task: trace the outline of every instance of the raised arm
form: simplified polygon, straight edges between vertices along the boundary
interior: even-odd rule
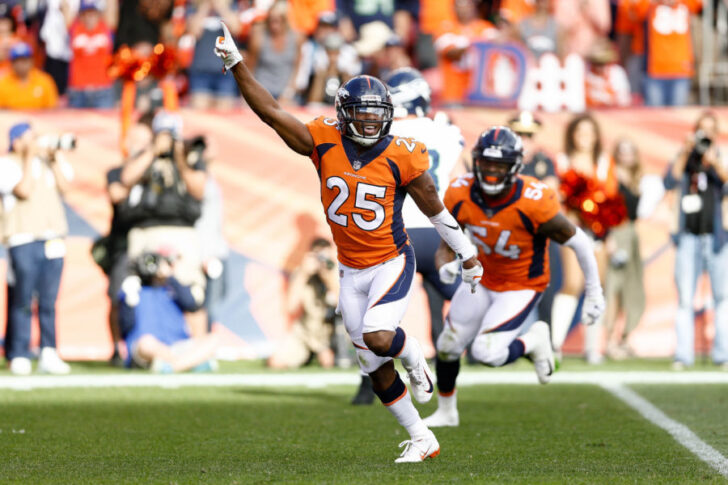
[[[307,127],[300,121],[282,108],[269,92],[258,82],[242,61],[242,56],[237,48],[227,27],[222,23],[224,37],[217,40],[215,49],[215,53],[222,58],[225,65],[225,69],[232,72],[241,93],[250,107],[262,121],[272,127],[290,148],[300,154],[308,156],[314,151],[314,141]]]

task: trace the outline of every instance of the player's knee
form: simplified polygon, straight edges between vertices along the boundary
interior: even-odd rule
[[[494,367],[499,367],[503,365],[507,359],[508,352],[507,349],[497,345],[486,335],[476,338],[471,347],[472,357],[477,361],[487,366]]]
[[[446,327],[441,333],[437,340],[436,347],[439,359],[446,362],[450,362],[459,359],[464,349],[464,347],[459,341],[456,334],[455,334],[450,327]]]
[[[395,333],[391,331],[378,331],[374,332],[363,333],[363,340],[368,349],[378,356],[387,356],[390,350]]]

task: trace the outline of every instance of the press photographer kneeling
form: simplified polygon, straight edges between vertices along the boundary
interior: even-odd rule
[[[127,365],[150,369],[155,372],[168,373],[188,370],[207,371],[215,370],[217,366],[213,359],[218,345],[215,333],[192,339],[187,327],[183,312],[193,312],[199,309],[199,303],[192,294],[189,286],[182,285],[173,275],[177,256],[158,251],[144,253],[132,261],[130,270],[131,274],[124,282],[120,294],[120,328],[128,350]]]
[[[675,277],[678,293],[678,307],[676,318],[677,347],[673,367],[678,370],[694,364],[694,318],[693,301],[699,276],[705,271],[709,273],[715,305],[715,336],[712,355],[713,361],[720,365],[728,365],[728,280],[728,207],[726,193],[728,178],[728,162],[717,146],[718,132],[718,120],[712,112],[704,112],[698,119],[693,133],[687,137],[682,149],[666,175],[664,182],[666,190],[675,190],[677,207],[675,211],[676,221],[674,239],[676,244]]]

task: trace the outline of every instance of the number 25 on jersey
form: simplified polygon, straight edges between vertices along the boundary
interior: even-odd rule
[[[373,231],[379,228],[385,220],[385,208],[375,200],[379,199],[384,200],[386,192],[386,187],[379,186],[358,182],[356,186],[354,203],[354,207],[371,213],[372,217],[366,218],[358,213],[351,214],[351,218],[356,226],[365,231]],[[349,186],[342,177],[333,176],[326,179],[326,188],[338,190],[338,194],[327,208],[326,212],[329,220],[343,227],[348,227],[350,216],[339,211],[351,195]]]

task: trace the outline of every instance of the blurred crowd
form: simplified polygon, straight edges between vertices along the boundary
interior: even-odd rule
[[[220,20],[225,22],[243,50],[245,61],[265,87],[278,99],[293,103],[332,103],[337,87],[357,73],[382,77],[398,67],[411,66],[421,70],[433,88],[433,98],[445,105],[457,106],[479,98],[483,89],[499,101],[525,81],[524,91],[546,89],[550,80],[589,107],[627,106],[632,104],[683,105],[697,98],[696,73],[714,72],[714,66],[726,63],[725,0],[691,0],[178,0],[1,0],[0,5],[0,107],[15,109],[52,107],[109,108],[118,105],[130,91],[143,111],[154,105],[171,107],[179,101],[196,108],[230,109],[240,103],[232,76],[223,76],[217,59],[212,55],[215,38],[222,34]],[[708,74],[700,80],[700,87],[713,83]],[[472,85],[474,75],[483,82],[483,88]],[[124,86],[134,82],[133,92]]]

